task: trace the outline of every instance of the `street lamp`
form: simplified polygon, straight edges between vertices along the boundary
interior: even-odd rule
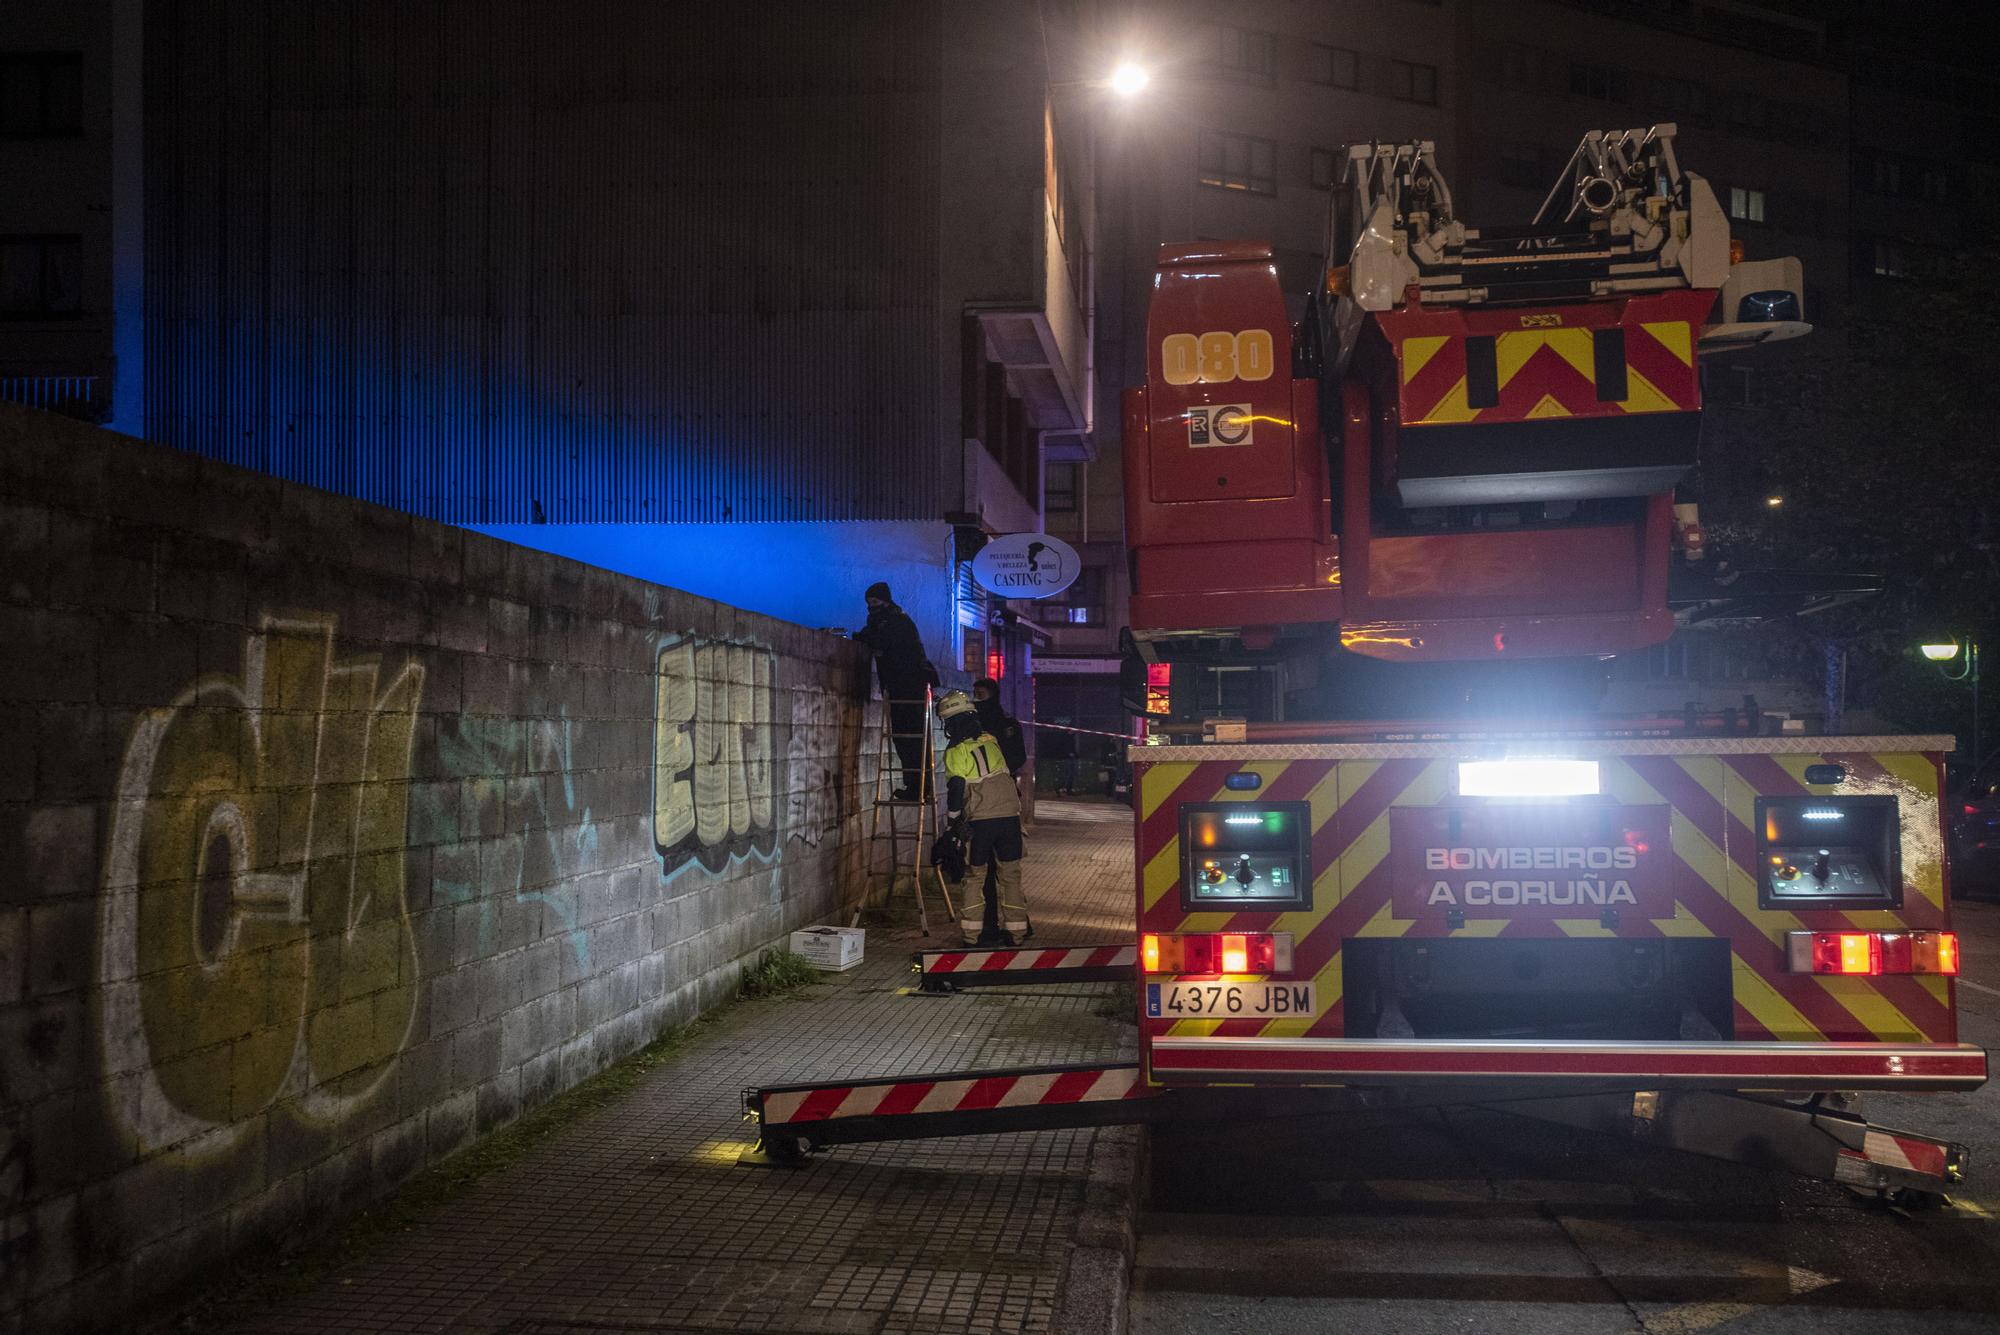
[[[1131,100],[1148,87],[1151,81],[1150,71],[1133,60],[1120,61],[1108,74],[1090,78],[1052,81],[1047,85],[1051,92],[1065,92],[1075,90],[1109,91],[1124,100]]]
[[[1108,81],[1108,85],[1112,91],[1123,97],[1131,97],[1143,91],[1150,82],[1150,73],[1142,67],[1130,61],[1120,63],[1113,71]]]
[[[1964,661],[1955,671],[1945,666],[1959,657],[1961,645],[1955,637],[1922,643],[1919,648],[1924,658],[1938,665],[1940,673],[1948,680],[1969,682],[1972,700],[1972,736],[1971,759],[1976,767],[1982,760],[1979,684],[1979,645],[1968,636],[1963,643]]]

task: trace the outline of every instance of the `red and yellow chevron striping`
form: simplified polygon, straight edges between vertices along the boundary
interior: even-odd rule
[[[1784,933],[1799,930],[1932,930],[1946,928],[1937,754],[1824,741],[1825,752],[1791,742],[1784,747],[1728,746],[1678,739],[1607,744],[1602,747],[1603,801],[1631,809],[1663,809],[1669,832],[1663,897],[1615,919],[1545,906],[1448,925],[1439,918],[1399,916],[1391,830],[1395,813],[1416,808],[1466,809],[1452,786],[1456,753],[1449,744],[1203,748],[1188,760],[1141,757],[1137,806],[1139,919],[1141,932],[1285,932],[1294,938],[1294,979],[1313,981],[1318,1014],[1264,1019],[1141,1019],[1148,1038],[1327,1038],[1345,1035],[1342,948],[1348,941],[1393,937],[1626,938],[1698,937],[1727,941],[1736,1041],[1954,1043],[1956,1032],[1950,979],[1936,976],[1828,976],[1787,971]],[[1897,910],[1760,909],[1755,830],[1757,798],[1828,793],[1805,782],[1806,768],[1831,762],[1846,768],[1841,794],[1894,795],[1901,813],[1903,902]],[[1310,818],[1311,907],[1283,911],[1203,912],[1183,908],[1178,813],[1184,803],[1305,801]],[[1260,776],[1255,790],[1228,787],[1229,776],[1247,770]]]
[[[1515,312],[1385,318],[1382,323],[1393,341],[1398,367],[1400,421],[1413,426],[1697,411],[1701,405],[1694,356],[1696,330],[1711,294],[1679,292],[1629,300],[1607,326],[1596,322],[1601,312]],[[1497,389],[1497,397],[1475,405],[1472,398],[1471,339],[1482,340],[1477,354],[1487,363],[1478,375]],[[1528,321],[1590,319],[1592,324],[1530,325]],[[1609,350],[1613,367],[1608,371],[1600,358]],[[1600,347],[1599,335],[1613,336],[1615,341]],[[1520,327],[1498,327],[1499,319]]]

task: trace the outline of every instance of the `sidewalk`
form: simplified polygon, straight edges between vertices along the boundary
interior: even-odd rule
[[[755,1129],[740,1119],[740,1090],[764,1083],[1120,1058],[1136,1050],[1132,1024],[1108,1016],[1110,988],[1084,985],[939,997],[907,997],[909,951],[925,943],[915,932],[870,931],[865,965],[788,997],[738,1004],[623,1102],[560,1131],[522,1163],[483,1181],[424,1223],[246,1328],[273,1331],[506,1331],[513,1335],[571,1335],[602,1330],[797,1332],[806,1335],[1048,1331],[1079,1219],[1091,1155],[1129,1131],[1083,1130],[835,1147],[797,1171],[736,1165]],[[1131,811],[1121,806],[1048,801],[1040,805],[1024,875],[1040,943],[1127,941],[1132,935]]]

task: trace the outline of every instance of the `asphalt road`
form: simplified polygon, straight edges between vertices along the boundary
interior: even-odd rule
[[[1968,1095],[1871,1096],[1864,1109],[1874,1122],[1960,1139],[1973,1151],[1968,1179],[1946,1208],[1904,1212],[1860,1201],[1841,1189],[1741,1166],[1642,1147],[1492,1111],[1458,1109],[1364,1122],[1319,1119],[1264,1126],[1256,1132],[1164,1130],[1154,1136],[1131,1302],[1132,1329],[1140,1333],[1483,1332],[1743,1332],[2000,1331],[2000,1084]],[[1959,905],[1965,972],[1959,994],[1963,1039],[2000,1049],[2000,904]]]

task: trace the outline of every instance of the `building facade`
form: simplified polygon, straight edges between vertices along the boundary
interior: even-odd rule
[[[857,625],[865,585],[887,578],[954,681],[993,671],[1022,713],[1036,644],[1044,647],[1055,713],[1111,718],[1127,592],[1117,400],[1144,375],[1146,302],[1159,243],[1213,237],[1270,239],[1287,292],[1312,283],[1345,144],[1431,138],[1466,218],[1525,222],[1585,128],[1676,122],[1682,164],[1709,177],[1750,254],[1800,256],[1818,338],[1838,338],[1846,304],[1960,238],[1993,197],[1994,149],[1966,61],[1867,6],[1739,0],[1346,0],[902,0],[700,8],[611,0],[556,7],[506,0],[437,9],[376,0],[294,14],[206,0],[77,0],[0,10],[0,179],[32,186],[0,191],[0,395],[107,420],[119,429],[815,625]],[[1063,598],[1003,607],[974,586],[964,565],[988,535],[1044,528],[1077,544],[1086,568]],[[1753,435],[1732,411],[1757,405],[1763,376],[1754,357],[1708,364],[1704,492],[1754,501],[1767,489]],[[1128,102],[1108,95],[1101,78],[1120,57],[1149,68],[1152,86]]]
[[[1083,451],[1093,425],[1090,274],[1095,186],[1084,112],[1062,91],[1091,7],[1010,0],[692,7],[633,0],[414,7],[389,0],[302,8],[96,0],[71,6],[12,7],[0,21],[7,121],[0,166],[35,189],[0,191],[0,376],[81,376],[122,431],[812,625],[859,625],[865,586],[888,580],[947,676],[978,675],[996,648],[1025,661],[1032,636],[960,575],[986,533],[1039,529],[1043,454]]]

